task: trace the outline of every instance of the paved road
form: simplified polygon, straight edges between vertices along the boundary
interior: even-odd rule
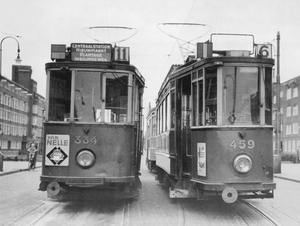
[[[154,174],[151,173],[143,166],[141,179],[143,184],[139,198],[133,201],[116,199],[108,196],[94,195],[89,191],[80,193],[75,199],[55,200],[48,199],[45,192],[37,191],[39,183],[40,168],[34,171],[25,171],[0,177],[0,189],[1,193],[0,202],[0,225],[35,225],[39,226],[48,225],[113,225],[148,226],[198,225],[268,225],[268,222],[257,214],[239,202],[229,205],[221,201],[172,200],[168,198],[168,193],[166,189],[158,184],[154,179]],[[267,204],[261,205],[269,211],[272,208]],[[258,200],[257,203],[265,203],[265,200]]]

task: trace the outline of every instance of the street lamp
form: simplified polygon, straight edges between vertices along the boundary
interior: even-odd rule
[[[278,32],[277,35],[277,66],[276,85],[276,103],[277,107],[276,114],[276,132],[275,136],[276,140],[275,147],[275,151],[273,161],[274,159],[273,163],[274,173],[281,173],[281,151],[282,153],[281,146],[281,136],[280,138],[281,132],[281,120],[280,116],[281,114],[280,110],[281,106],[280,101],[280,32]]]
[[[15,58],[16,63],[21,63],[20,54],[20,46],[18,41],[15,37],[11,36],[6,36],[8,37],[4,37],[1,41],[0,46],[0,75],[2,75],[2,44],[4,40],[8,38],[12,38],[12,39],[16,40],[16,41],[18,45],[17,53],[18,53],[16,60]]]

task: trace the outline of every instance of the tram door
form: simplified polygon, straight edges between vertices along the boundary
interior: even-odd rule
[[[178,117],[177,130],[177,137],[176,141],[178,150],[177,151],[180,156],[179,163],[182,173],[189,175],[191,172],[191,131],[190,127],[191,103],[191,76],[186,76],[179,80],[177,86],[178,90],[177,95],[178,93],[177,104]]]

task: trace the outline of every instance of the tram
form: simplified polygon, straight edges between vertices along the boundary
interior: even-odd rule
[[[69,48],[65,45],[57,44],[51,46],[51,58],[52,62],[46,63],[47,84],[46,97],[46,106],[44,128],[44,137],[42,167],[39,190],[47,192],[49,197],[55,197],[62,191],[67,191],[73,188],[88,188],[119,191],[125,194],[136,194],[137,189],[141,186],[139,176],[142,147],[142,99],[145,80],[137,69],[129,63],[129,47],[120,47],[109,44],[89,43],[72,43]]]
[[[184,65],[173,65],[166,77],[159,91],[156,106],[157,127],[156,146],[156,154],[157,180],[169,187],[169,194],[171,198],[192,198],[203,199],[215,197],[221,198],[228,203],[233,203],[239,198],[273,198],[275,186],[273,178],[273,156],[272,97],[272,74],[274,63],[272,56],[272,46],[268,44],[255,44],[253,35],[240,34],[251,38],[254,50],[214,50],[212,39],[216,36],[229,35],[231,34],[212,34],[210,40],[204,43],[197,43],[197,56],[189,56]]]
[[[145,132],[145,138],[146,144],[145,142],[146,150],[146,164],[149,170],[151,171],[155,170],[156,164],[156,145],[157,147],[156,140],[157,142],[156,135],[156,131],[157,133],[156,126],[156,109],[154,108],[151,109],[150,108],[146,119],[147,127],[146,131]]]

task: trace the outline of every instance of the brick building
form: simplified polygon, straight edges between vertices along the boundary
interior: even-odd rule
[[[283,154],[288,154],[295,155],[300,148],[300,132],[299,128],[300,124],[300,114],[299,110],[300,100],[299,90],[300,84],[300,76],[299,76],[280,84],[280,115],[281,127],[279,136],[281,141],[281,146]],[[276,96],[276,92],[272,92],[274,93],[273,97],[273,108],[277,109]],[[276,111],[273,111],[273,124],[275,129],[276,121]],[[275,132],[274,137],[275,139]]]
[[[37,93],[37,82],[31,79],[32,70],[31,66],[19,65],[12,65],[12,81],[1,75],[0,76],[0,128],[1,126],[0,135],[0,151],[5,157],[15,159],[19,155],[26,155],[26,149],[31,141],[35,140],[39,145],[40,150],[42,139],[42,126],[45,102],[45,98]]]

